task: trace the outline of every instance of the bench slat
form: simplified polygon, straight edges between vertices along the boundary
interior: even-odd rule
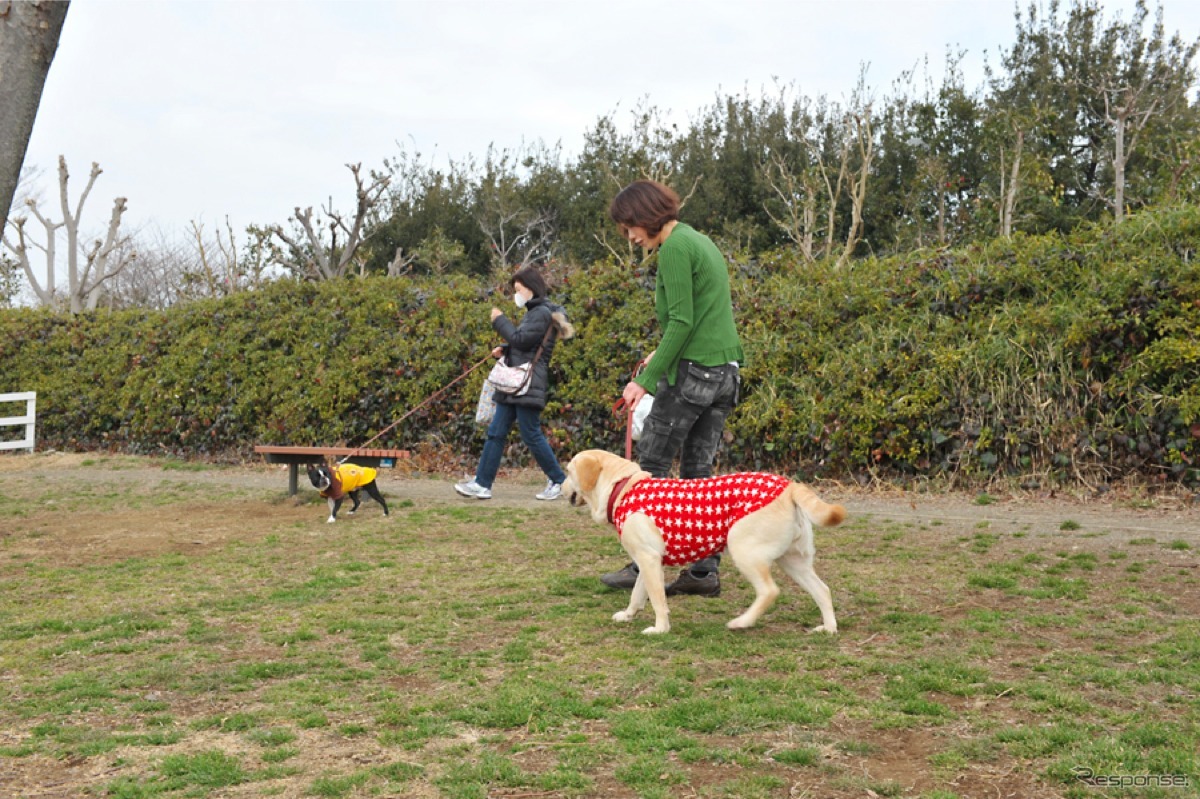
[[[368,457],[405,458],[411,454],[408,450],[394,449],[382,449],[335,447],[317,447],[258,445],[253,448],[256,453],[265,454],[322,455],[359,455]]]

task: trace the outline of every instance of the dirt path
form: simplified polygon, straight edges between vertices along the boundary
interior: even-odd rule
[[[51,452],[0,456],[0,564],[32,558],[59,558],[67,562],[95,562],[173,552],[193,553],[241,540],[254,540],[290,526],[324,524],[324,506],[304,480],[296,498],[287,496],[287,467],[256,464],[234,467],[179,463],[158,459]],[[982,531],[1054,533],[1071,530],[1073,542],[1147,538],[1168,542],[1179,540],[1200,548],[1200,502],[1183,494],[1152,498],[1110,495],[1098,500],[1031,494],[990,498],[985,505],[977,495],[919,493],[896,490],[869,491],[828,484],[817,487],[826,499],[844,504],[852,515],[882,526],[890,522],[936,527],[948,536],[974,536]],[[471,505],[479,501],[460,498],[453,490],[454,477],[399,470],[381,470],[380,487],[391,503]],[[532,498],[544,483],[537,471],[503,471],[488,505],[527,508],[530,512],[578,514],[563,501],[544,503]],[[366,503],[363,514],[377,513],[374,503]]]

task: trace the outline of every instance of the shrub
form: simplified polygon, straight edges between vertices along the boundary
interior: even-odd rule
[[[735,305],[746,352],[741,405],[731,418],[719,468],[770,468],[806,476],[908,478],[951,475],[981,485],[999,475],[1034,474],[1056,481],[1101,481],[1132,476],[1200,485],[1200,208],[1184,207],[1141,213],[1120,224],[1080,229],[1067,235],[1019,236],[985,245],[858,261],[843,269],[777,252],[752,261],[731,257]],[[0,310],[0,391],[39,391],[39,442],[43,446],[211,457],[247,457],[256,443],[307,445],[360,444],[479,361],[496,342],[486,311],[499,301],[480,278],[444,278],[367,278],[320,284],[280,281],[257,291],[155,311],[98,312],[73,317],[30,308]],[[552,445],[564,455],[589,446],[621,451],[624,423],[610,409],[636,364],[658,341],[651,268],[604,262],[568,271],[552,294],[570,313],[579,335],[556,350],[552,396],[543,417]],[[481,368],[377,442],[378,446],[432,447],[473,461],[480,437],[472,413],[485,370]]]

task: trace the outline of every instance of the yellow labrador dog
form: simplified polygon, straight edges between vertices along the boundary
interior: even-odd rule
[[[649,598],[655,613],[655,625],[642,631],[648,634],[669,632],[670,627],[663,572],[663,565],[686,565],[725,549],[756,591],[756,599],[743,614],[726,623],[729,629],[751,628],[776,600],[779,590],[770,573],[775,562],[813,597],[820,610],[823,623],[812,631],[837,632],[830,590],[814,571],[813,525],[834,527],[845,519],[845,508],[823,502],[809,487],[772,474],[741,473],[696,480],[655,479],[631,461],[598,449],[579,452],[568,464],[563,493],[574,507],[586,503],[595,522],[615,524],[623,546],[640,570],[628,607],[612,616],[616,622],[631,621]]]

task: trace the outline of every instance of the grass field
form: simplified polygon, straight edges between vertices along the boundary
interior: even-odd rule
[[[1085,515],[1068,503],[1043,502],[1031,514],[1004,500],[943,514],[944,502],[895,501],[907,515],[892,517],[886,498],[856,505],[853,495],[824,492],[852,511],[845,526],[817,532],[817,570],[832,589],[842,632],[836,637],[805,634],[820,618],[809,597],[791,583],[757,629],[735,634],[724,627],[751,599],[748,584],[729,567],[721,597],[672,599],[672,633],[642,636],[648,615],[626,626],[610,621],[626,599],[595,579],[623,562],[615,536],[564,503],[534,503],[532,481],[486,503],[456,500],[443,480],[384,478],[393,516],[384,520],[374,503],[330,526],[310,490],[299,502],[285,497],[280,472],[257,469],[191,469],[140,459],[24,458],[0,468],[0,796],[41,797],[664,797],[782,798],[1200,796],[1200,531],[1200,511],[1184,509],[1171,527],[1155,530],[1153,503]]]

